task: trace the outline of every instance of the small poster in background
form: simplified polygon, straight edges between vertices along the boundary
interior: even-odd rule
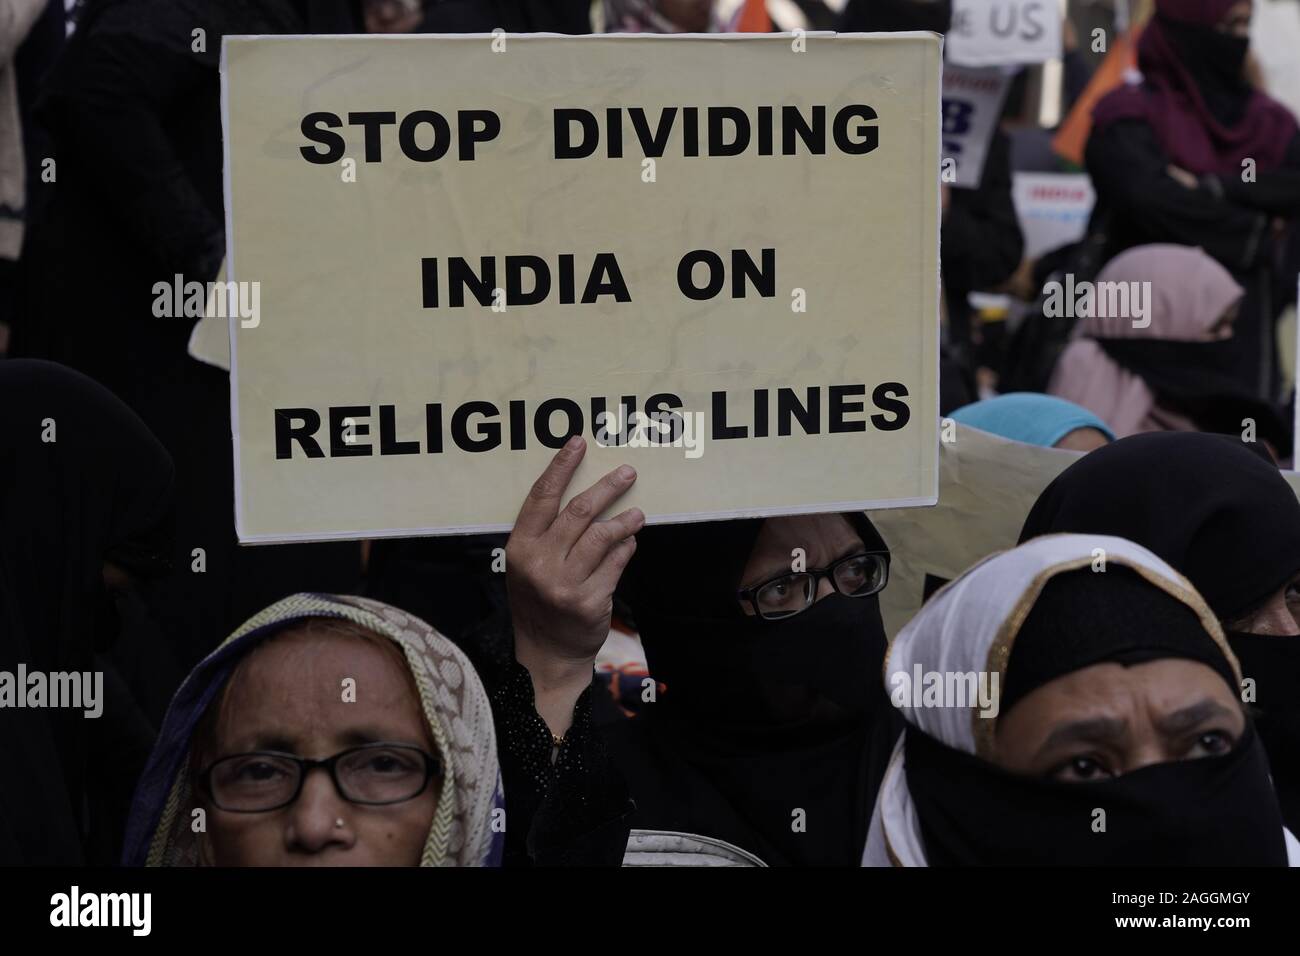
[[[958,66],[945,64],[943,73],[942,122],[943,155],[945,160],[953,160],[955,164],[953,186],[973,189],[979,187],[990,142],[1001,114],[1003,104],[1012,78],[1005,70],[997,68],[974,68]]]
[[[1013,199],[1024,240],[1024,258],[1035,259],[1048,252],[1084,238],[1095,201],[1095,193],[1089,177],[1085,174],[1014,172],[1013,177]]]
[[[952,24],[945,38],[946,57],[950,63],[971,66],[1040,63],[1062,57],[1062,14],[1058,0],[954,0]]]

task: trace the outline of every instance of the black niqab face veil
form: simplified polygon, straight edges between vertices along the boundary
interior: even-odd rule
[[[31,672],[93,671],[95,651],[106,649],[115,635],[105,631],[103,568],[107,559],[140,576],[161,570],[171,549],[170,523],[173,469],[170,457],[144,425],[121,401],[88,377],[48,362],[11,360],[0,363],[0,585],[0,669],[14,673],[20,662]],[[78,710],[5,709],[0,742],[0,858],[49,863],[78,863],[80,852],[74,822],[80,814],[86,723]],[[8,830],[5,821],[17,821],[23,828]],[[28,824],[44,820],[45,829]]]
[[[931,599],[895,639],[885,668],[890,687],[912,674],[985,674],[990,686],[997,677],[1000,708],[988,713],[985,702],[958,698],[906,704],[907,728],[882,785],[865,858],[867,865],[1287,865],[1288,845],[1263,750],[1249,720],[1234,747],[1226,754],[1151,764],[1105,780],[1074,783],[1012,772],[997,764],[1001,723],[1025,696],[1063,676],[1103,662],[1130,666],[1170,658],[1194,661],[1217,672],[1234,699],[1240,674],[1211,610],[1169,565],[1134,543],[1114,536],[1058,534],[1042,537],[979,562]],[[1101,546],[1108,556],[1105,573],[1093,571],[1093,550]]]
[[[742,573],[762,525],[762,519],[646,528],[638,537],[638,548],[621,587],[643,640],[652,677],[668,687],[659,708],[682,718],[729,726],[739,733],[757,732],[766,735],[796,728],[800,735],[822,725],[831,732],[859,718],[870,707],[886,645],[877,596],[850,598],[833,593],[791,618],[771,622],[745,613],[736,597]],[[869,551],[887,551],[883,540],[863,515],[844,515]]]
[[[1222,621],[1231,621],[1255,609],[1300,572],[1300,501],[1275,466],[1264,457],[1231,438],[1193,433],[1160,433],[1126,438],[1093,452],[1066,469],[1041,495],[1025,521],[1020,540],[1057,532],[1112,534],[1125,537],[1149,548],[1190,579]],[[1300,637],[1254,635],[1228,631],[1228,642],[1240,661],[1244,677],[1254,682],[1246,701],[1254,705],[1259,734],[1265,746],[1284,819],[1293,830],[1300,827]]]
[[[832,593],[788,620],[770,621],[744,614],[735,593],[762,523],[761,519],[645,528],[638,536],[638,549],[620,587],[643,641],[651,676],[667,689],[634,723],[643,729],[649,751],[632,758],[620,757],[638,807],[637,827],[682,829],[735,843],[771,864],[796,863],[851,864],[860,858],[870,807],[900,723],[881,686],[880,669],[887,643],[876,596],[851,598]],[[844,515],[869,551],[885,551],[886,545],[864,515]]]
[[[918,731],[908,730],[905,746],[908,785],[917,807],[929,865],[1286,865],[1286,853],[1276,801],[1270,789],[1265,756],[1248,720],[1245,733],[1229,755],[1156,764],[1104,781],[1073,783],[1015,775],[976,757],[948,747]],[[1119,565],[1100,575],[1089,568],[1055,576],[1044,586],[1016,636],[1006,671],[1000,714],[1005,715],[1027,694],[1059,677],[1104,661],[1131,666],[1167,658],[1190,660],[1216,670],[1235,697],[1236,679],[1229,660],[1190,607]]]
[[[1249,38],[1218,31],[1215,27],[1197,23],[1182,23],[1161,16],[1160,28],[1168,37],[1180,60],[1195,84],[1207,108],[1217,121],[1226,126],[1236,125],[1241,119],[1249,102],[1252,89],[1246,77],[1244,66],[1250,43]]]
[[[1245,735],[1227,755],[1156,764],[1101,782],[1069,783],[1015,775],[908,728],[905,746],[908,785],[920,817],[928,865],[989,866],[1287,866],[1287,852],[1276,802],[1268,784],[1267,763],[1249,722]]]

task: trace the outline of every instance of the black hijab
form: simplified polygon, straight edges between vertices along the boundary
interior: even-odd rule
[[[1248,719],[1245,731],[1229,754],[1161,763],[1098,782],[1071,783],[1014,774],[909,727],[905,739],[906,775],[929,865],[1168,865],[1172,866],[1287,865],[1281,815],[1270,784],[1264,752]],[[1016,635],[1008,663],[1000,714],[1005,717],[1025,695],[1061,676],[1104,661],[1130,665],[1178,657],[1207,665],[1219,674],[1236,697],[1236,676],[1226,655],[1190,607],[1127,568],[1113,565],[1103,574],[1086,569],[1055,575],[1044,587]]]
[[[621,764],[637,806],[634,827],[693,832],[737,844],[771,864],[857,864],[877,787],[900,723],[879,681],[886,643],[877,597],[849,598],[834,593],[788,621],[766,621],[743,614],[736,597],[741,575],[763,522],[757,519],[647,528],[638,537],[638,550],[623,579],[622,590],[644,643],[651,677],[666,688],[641,716],[613,729],[615,759]],[[884,542],[864,515],[845,514],[868,550],[885,550]]]
[[[141,578],[165,570],[170,546],[170,513],[173,475],[171,458],[135,415],[106,389],[77,372],[47,362],[12,360],[0,362],[0,598],[0,669],[15,673],[19,663],[39,672],[99,670],[94,654],[108,650],[118,626],[102,577],[106,559]],[[88,722],[79,710],[4,710],[0,752],[0,859],[33,863],[78,863],[82,855],[87,737],[115,715]]]
[[[346,16],[349,0],[227,0],[215,3],[204,0],[90,0],[80,13],[74,38],[89,35],[92,29],[106,28],[114,32],[131,32],[172,52],[191,56],[212,67],[219,64],[221,46],[220,37],[225,35],[288,34],[309,32],[310,20],[326,28],[314,32],[354,32],[355,22]],[[204,50],[194,50],[196,28],[205,30]]]
[[[1198,616],[1186,605],[1140,578],[1136,573],[1123,566],[1107,569],[1105,577],[1089,569],[1055,576],[1043,588],[1017,634],[999,698],[1000,712],[1004,715],[1032,691],[1060,677],[1093,665],[1108,662],[1131,666],[1159,659],[1180,658],[1202,664],[1217,672],[1237,696],[1236,676],[1221,646],[1207,632]]]
[[[1066,469],[1044,490],[1029,513],[1020,535],[1021,542],[1044,534],[1066,532],[1116,535],[1143,545],[1188,577],[1221,621],[1236,618],[1258,606],[1300,569],[1300,503],[1277,469],[1263,454],[1230,437],[1189,432],[1165,432],[1130,436],[1091,452]]]
[[[1064,471],[1043,492],[1027,517],[1019,540],[1057,532],[1111,534],[1127,538],[1155,552],[1191,581],[1220,620],[1229,622],[1255,609],[1300,572],[1300,504],[1288,483],[1262,453],[1226,436],[1171,432],[1128,437],[1090,453]],[[1246,678],[1253,680],[1259,734],[1266,748],[1285,821],[1292,828],[1300,827],[1300,637],[1261,636],[1231,631],[1226,635]]]
[[[1160,16],[1160,28],[1168,39],[1180,62],[1187,70],[1208,111],[1218,123],[1228,127],[1237,125],[1243,117],[1255,91],[1246,77],[1244,66],[1250,43],[1249,38],[1218,31],[1214,27],[1200,23],[1181,22]]]

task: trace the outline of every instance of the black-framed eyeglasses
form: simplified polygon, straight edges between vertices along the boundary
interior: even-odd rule
[[[778,620],[798,614],[813,605],[820,580],[825,577],[830,580],[835,592],[848,597],[865,597],[877,593],[885,587],[888,579],[889,552],[862,552],[842,557],[825,568],[811,568],[804,571],[787,573],[737,591],[737,597],[751,606],[758,617],[768,620]]]
[[[435,778],[442,778],[440,760],[420,748],[411,745],[379,742],[358,746],[320,760],[272,751],[260,751],[230,755],[217,760],[199,775],[199,786],[216,808],[230,812],[269,812],[292,804],[299,797],[308,772],[319,767],[328,772],[339,795],[349,802],[366,805],[388,805],[410,800],[423,793]]]

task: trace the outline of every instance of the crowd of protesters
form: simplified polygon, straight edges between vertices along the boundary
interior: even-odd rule
[[[982,560],[936,593],[898,634],[887,634],[878,604],[900,541],[886,540],[863,512],[645,527],[645,515],[617,504],[639,478],[625,465],[584,490],[569,487],[587,447],[575,436],[535,481],[510,535],[239,547],[236,540],[228,373],[190,356],[191,322],[154,318],[153,288],[160,277],[216,278],[225,254],[218,38],[231,34],[708,32],[804,30],[948,32],[949,0],[69,0],[0,1],[0,670],[104,674],[102,716],[0,705],[0,862],[33,864],[276,865],[832,864],[850,865],[1139,864],[1300,865],[1300,558],[1300,502],[1279,469],[1292,463],[1293,370],[1276,347],[1300,274],[1300,125],[1267,89],[1250,56],[1251,0],[1161,0],[1113,29],[1134,41],[1135,66],[1099,97],[1073,24],[1067,24],[1061,106],[1087,105],[1090,129],[1080,161],[1097,194],[1087,229],[1068,243],[1028,260],[1011,188],[1015,171],[1043,167],[1026,79],[1015,80],[976,186],[943,184],[941,415],[1010,440],[1078,453],[1025,517],[1020,545]],[[1054,313],[1047,287],[1067,275],[1072,283],[1140,283],[1151,289],[1143,316]],[[996,679],[992,709],[923,706],[912,675],[955,672]],[[597,671],[602,653],[621,639],[645,655],[632,680]],[[988,321],[973,292],[1013,299],[1015,320]],[[348,679],[369,688],[361,703],[337,704]],[[1110,808],[1104,839],[1092,825],[1095,806]],[[1111,568],[1093,574],[1099,544]]]

